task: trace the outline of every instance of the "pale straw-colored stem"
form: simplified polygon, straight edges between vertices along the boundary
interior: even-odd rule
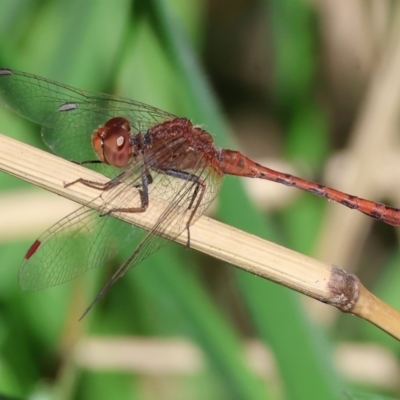
[[[343,311],[352,313],[371,322],[394,337],[400,340],[400,313],[376,298],[361,285],[357,277],[337,267],[313,259],[206,217],[201,217],[191,228],[191,248],[201,251],[261,277],[266,278],[338,308]],[[8,173],[65,197],[81,204],[86,204],[93,199],[98,198],[89,205],[96,208],[101,206],[102,200],[97,190],[81,184],[75,184],[65,189],[64,184],[82,178],[98,182],[106,182],[107,178],[80,166],[7,137],[0,135],[0,169]],[[142,214],[139,224],[135,213],[118,213],[116,217],[149,230],[159,211],[162,200],[151,198],[149,207],[145,214],[150,217],[144,219]],[[184,232],[175,240],[182,244],[187,244],[187,234]],[[168,231],[164,234],[168,236]]]

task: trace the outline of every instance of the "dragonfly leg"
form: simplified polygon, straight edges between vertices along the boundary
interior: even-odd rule
[[[100,190],[105,191],[110,189],[114,187],[122,182],[122,176],[127,172],[125,171],[124,171],[116,177],[104,183],[92,181],[81,178],[78,179],[74,181],[68,183],[64,183],[65,188],[69,187],[78,183],[80,183],[89,187]]]
[[[149,185],[153,183],[153,179],[149,171],[146,168],[147,181],[147,185]],[[137,184],[133,186],[133,187],[138,189],[144,186],[141,184]]]
[[[181,171],[173,169],[167,170],[157,170],[157,172],[162,173],[169,176],[187,181],[192,182],[194,187],[194,191],[189,204],[188,208],[191,212],[188,220],[186,224],[186,228],[188,236],[186,247],[190,249],[190,227],[193,222],[196,213],[200,205],[206,189],[206,184],[204,180],[197,175],[185,171]]]
[[[79,165],[94,164],[104,164],[104,162],[99,160],[86,160],[88,161],[76,162],[75,161],[73,162]]]
[[[136,213],[144,212],[147,210],[149,203],[148,185],[152,183],[152,178],[146,166],[144,164],[141,171],[141,179],[142,181],[140,185],[136,185],[133,187],[138,188],[139,186],[143,189],[139,189],[140,199],[141,199],[141,203],[140,207],[113,208],[105,212],[100,214],[100,216],[110,215],[110,214],[115,212]]]
[[[90,160],[79,162],[80,161],[68,160],[71,162],[78,165],[83,165],[81,166],[88,164],[103,164],[105,163],[99,160]]]

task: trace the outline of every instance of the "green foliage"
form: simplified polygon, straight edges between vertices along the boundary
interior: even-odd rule
[[[163,398],[202,399],[344,399],[351,389],[336,370],[332,353],[339,340],[334,329],[328,333],[310,319],[302,304],[300,295],[278,285],[229,267],[221,280],[222,266],[207,257],[172,244],[151,257],[117,283],[83,321],[78,323],[79,314],[83,309],[76,310],[75,299],[85,297],[83,305],[90,301],[104,280],[109,266],[92,271],[90,278],[35,293],[21,292],[17,285],[18,267],[27,245],[18,240],[0,245],[0,393],[26,398],[127,399]],[[227,120],[202,66],[202,58],[206,51],[207,10],[204,2],[194,0],[110,1],[23,1],[3,0],[0,15],[0,42],[0,59],[3,66],[26,71],[84,89],[113,93],[147,103],[175,114],[187,116],[213,133],[218,145],[234,148]],[[265,114],[276,114],[276,122],[286,134],[284,153],[291,161],[307,160],[312,170],[319,170],[329,152],[328,119],[314,95],[314,82],[318,53],[314,12],[306,2],[270,1],[265,0],[259,10],[270,23],[275,69],[270,108],[265,104]],[[94,335],[106,338],[135,337],[189,339],[201,349],[205,360],[200,369],[184,375],[162,377],[116,370],[101,371],[83,367],[75,361],[74,342]],[[245,193],[238,179],[226,178],[220,195],[217,216],[226,223],[276,242],[280,241],[297,250],[311,253],[316,242],[325,206],[322,199],[312,199],[310,194],[270,218],[256,209]],[[256,338],[271,350],[277,367],[277,375],[266,380],[251,368],[245,357],[245,344],[248,338]],[[38,128],[0,109],[0,128],[2,132],[34,145],[44,147],[39,138]],[[14,188],[32,189],[25,184],[1,173],[0,180],[1,194]],[[395,280],[388,278],[381,291],[391,297],[393,303],[399,302]],[[376,338],[367,330],[359,337],[348,336],[355,340],[368,337],[385,344],[387,337]],[[152,380],[166,389],[144,390]],[[21,214],[34,212],[27,203]],[[226,296],[222,302],[218,293]]]

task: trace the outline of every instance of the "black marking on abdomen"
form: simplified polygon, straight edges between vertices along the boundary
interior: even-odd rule
[[[325,188],[323,185],[322,187],[316,188],[311,188],[306,191],[310,191],[308,192],[312,193],[321,197],[324,197],[326,194]]]
[[[281,178],[277,178],[276,181],[278,183],[283,184],[287,186],[296,186],[295,182],[294,182],[290,180],[286,180]],[[291,178],[291,175],[288,176]]]
[[[352,203],[346,200],[342,200],[341,202],[340,200],[340,204],[341,204],[351,209],[358,209],[358,205],[354,203]]]
[[[382,214],[376,211],[370,211],[372,212],[368,213],[368,215],[375,219],[379,219],[378,220],[382,219]]]

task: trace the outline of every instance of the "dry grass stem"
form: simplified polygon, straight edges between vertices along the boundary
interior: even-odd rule
[[[191,247],[257,275],[271,280],[326,303],[333,305],[343,311],[352,313],[371,322],[396,338],[400,340],[400,314],[368,292],[355,276],[341,269],[313,259],[206,217],[201,217],[191,228]],[[102,199],[99,195],[99,191],[86,186],[78,184],[65,188],[64,183],[74,181],[79,178],[100,182],[106,182],[107,178],[87,169],[4,136],[0,135],[0,146],[2,150],[0,158],[0,169],[6,172],[81,204],[86,204],[90,201],[93,208],[102,206]],[[142,213],[139,225],[137,214],[119,213],[116,217],[149,230],[161,209],[162,200],[152,198],[144,219]],[[185,245],[188,239],[185,231],[175,241]],[[164,236],[168,236],[167,230]]]

